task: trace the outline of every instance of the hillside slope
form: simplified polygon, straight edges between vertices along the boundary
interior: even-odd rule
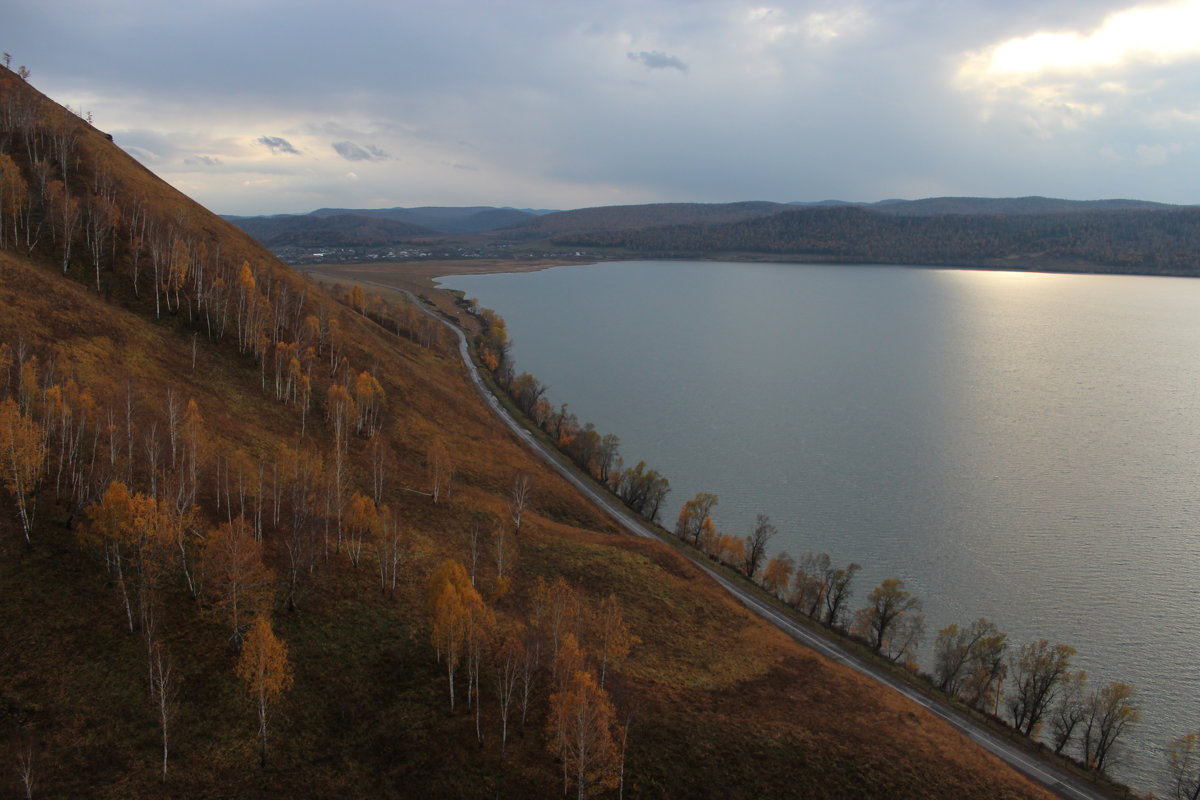
[[[164,185],[96,132],[0,69],[0,162],[9,209],[0,239],[0,403],[8,423],[40,432],[39,476],[23,500],[37,511],[28,527],[18,519],[19,489],[0,493],[0,672],[2,795],[24,795],[23,774],[42,796],[139,797],[543,797],[563,790],[563,772],[547,722],[564,695],[554,668],[576,677],[599,669],[598,609],[610,594],[637,640],[626,658],[608,662],[606,690],[627,733],[623,790],[634,797],[1046,797],[929,713],[806,650],[754,618],[669,547],[616,534],[599,512],[496,425],[438,332],[411,307],[351,294],[350,303],[394,324],[389,332],[290,272],[247,236]],[[447,634],[426,587],[451,558],[469,568],[480,593],[477,642],[480,678],[472,694],[465,665],[455,678],[445,668],[461,640]],[[251,615],[267,620],[287,646],[294,683],[274,704],[262,767],[257,708],[237,672]],[[509,739],[502,744],[500,645],[513,637],[543,654],[532,666],[529,712],[508,714]],[[153,513],[122,517],[110,493],[118,482],[153,502]],[[509,490],[523,473],[533,492],[518,534],[512,531]],[[173,665],[170,692],[154,692],[155,653]],[[162,787],[162,707],[169,711],[166,787]],[[568,632],[581,652],[571,669],[548,654],[569,651]],[[70,225],[71,202],[84,206],[85,225]],[[459,688],[452,710],[447,685]]]

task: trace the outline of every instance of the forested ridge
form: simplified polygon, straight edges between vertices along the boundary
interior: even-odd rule
[[[621,231],[563,234],[552,239],[556,244],[574,247],[616,248],[637,253],[681,257],[723,254],[753,254],[881,263],[1040,268],[1168,275],[1200,275],[1200,209],[1132,210],[1007,215],[943,214],[932,216],[897,215],[855,207],[822,207],[791,210],[723,224],[646,227]]]
[[[347,247],[378,246],[425,240],[443,235],[438,231],[401,221],[348,212],[344,214],[324,216],[307,215],[236,218],[234,223],[268,247],[300,246],[305,247]]]
[[[556,212],[537,217],[511,229],[497,232],[500,237],[510,236],[525,238],[552,236],[557,234],[653,227],[685,223],[692,224],[708,224],[729,222],[769,214],[787,207],[776,203],[748,201],[747,202],[706,204],[694,203],[664,203],[640,205],[606,206]]]
[[[367,797],[587,796],[678,797],[1047,797],[928,712],[811,652],[755,618],[670,547],[617,534],[595,508],[502,430],[473,392],[439,325],[399,297],[327,294],[278,263],[261,246],[155,178],[82,118],[41,96],[18,74],[0,68],[0,610],[0,793],[6,796]]]
[[[593,257],[698,257],[807,259],[833,261],[1175,275],[1197,275],[1197,246],[1200,242],[1200,208],[1130,200],[1067,201],[1050,198],[941,198],[868,204],[826,203],[799,206],[768,202],[713,203],[665,203],[587,208],[534,215],[509,209],[430,209],[320,210],[307,215],[230,218],[267,247],[380,248],[407,243],[478,250],[506,256],[518,251],[558,248],[582,249]],[[391,257],[378,251],[373,257]]]

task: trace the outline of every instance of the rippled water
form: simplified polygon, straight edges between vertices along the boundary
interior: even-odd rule
[[[672,481],[666,521],[697,491],[716,492],[718,529],[740,534],[751,529],[756,512],[767,513],[781,530],[773,545],[797,556],[810,549],[862,564],[854,606],[884,577],[901,577],[925,603],[928,630],[923,666],[937,628],[986,615],[1019,643],[1043,637],[1075,646],[1096,687],[1112,679],[1132,682],[1140,693],[1145,717],[1112,773],[1141,789],[1159,788],[1164,743],[1200,727],[1200,499],[1200,281],[1163,278],[1034,274],[887,267],[665,262],[625,262],[531,273],[444,278],[499,312],[508,323],[517,366],[550,385],[549,398],[620,438],[627,463],[644,459]]]

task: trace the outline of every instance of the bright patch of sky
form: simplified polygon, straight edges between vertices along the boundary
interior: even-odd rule
[[[1093,74],[1119,69],[1133,62],[1168,63],[1179,60],[1194,59],[1200,54],[1200,1],[1149,8],[1136,7],[1107,16],[1096,29],[1088,31],[1037,32],[1031,35],[1009,39],[988,49],[982,56],[973,58],[964,67],[964,72],[979,79],[1009,84],[1054,71],[1079,74]]]
[[[211,209],[224,213],[301,212],[324,206],[504,205],[545,208],[669,201],[877,199],[936,195],[1128,197],[1183,203],[1200,201],[1187,176],[1200,168],[1200,0],[1164,4],[1111,0],[909,0],[800,0],[769,5],[708,0],[638,0],[393,3],[376,0],[219,0],[190,4],[126,0],[51,0],[8,8],[0,47],[32,70],[32,83],[58,101],[84,110],[128,152]]]

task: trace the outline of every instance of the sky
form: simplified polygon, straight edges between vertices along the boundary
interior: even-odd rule
[[[147,167],[212,210],[232,214],[302,213],[323,207],[367,208],[440,205],[561,209],[630,203],[913,199],[936,196],[1123,198],[1200,204],[1200,0],[1161,3],[1132,0],[893,0],[751,3],[692,0],[375,0],[196,0],[187,4],[157,0],[5,0],[0,48],[31,70],[30,83],[57,101],[83,112]]]

